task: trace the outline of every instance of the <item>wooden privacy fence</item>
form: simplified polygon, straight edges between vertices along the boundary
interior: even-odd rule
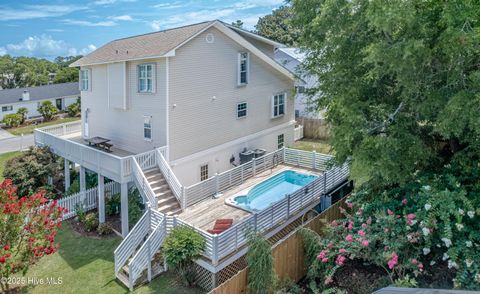
[[[280,280],[290,280],[296,282],[300,281],[307,273],[307,271],[304,260],[304,251],[302,238],[297,230],[292,233],[273,247],[272,252],[274,260],[274,270]],[[227,294],[246,293],[248,278],[248,267],[247,267],[219,286],[208,293],[211,294]],[[308,228],[320,234],[325,223],[343,217],[339,208],[344,206],[344,200],[341,200],[302,226]]]
[[[311,139],[316,139],[325,140],[329,138],[329,127],[327,123],[324,119],[308,118],[301,117],[297,119],[298,123],[303,126],[303,131],[302,129],[303,136],[304,138]]]

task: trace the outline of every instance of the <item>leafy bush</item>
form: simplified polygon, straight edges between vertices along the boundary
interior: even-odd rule
[[[178,272],[185,285],[189,286],[194,283],[194,272],[193,261],[199,258],[205,246],[205,241],[203,237],[192,229],[187,227],[176,227],[165,240],[163,246],[163,252],[166,258],[166,260],[169,266]]]
[[[120,212],[121,203],[120,194],[119,195],[118,193],[113,195],[109,198],[107,198],[105,205],[105,212],[107,216],[111,216],[117,214],[121,213]]]
[[[42,102],[37,109],[37,110],[43,117],[45,121],[49,121],[53,119],[54,115],[58,113],[58,109],[55,107],[51,101],[47,100]]]
[[[72,182],[69,188],[64,194],[65,195],[72,195],[80,192],[80,176],[78,172],[73,170],[71,174]],[[85,175],[86,187],[87,190],[98,186],[98,178],[97,174],[88,170],[87,170]]]
[[[129,223],[130,227],[133,227],[138,221],[142,216],[144,211],[145,207],[143,203],[143,200],[138,190],[134,187],[129,191],[128,200],[128,211]]]
[[[22,124],[24,123],[27,117],[27,115],[29,111],[26,107],[20,107],[17,111],[16,113],[20,115],[21,115],[22,118],[21,123]]]
[[[86,216],[86,212],[84,210],[82,205],[80,204],[76,204],[75,207],[76,214],[79,221],[83,223],[85,220]]]
[[[248,238],[248,244],[247,261],[249,273],[248,276],[248,289],[253,293],[270,293],[275,283],[276,279],[273,267],[273,258],[271,250],[271,246],[267,240],[263,238],[263,236],[257,233],[251,233]]]
[[[15,113],[11,113],[13,114],[8,114],[4,116],[2,121],[6,126],[10,128],[19,126],[22,122],[23,120],[23,116],[19,114]]]
[[[98,215],[99,214],[91,212],[93,213],[87,213],[83,221],[83,223],[85,227],[86,230],[90,232],[95,230],[98,228],[99,224],[98,217]]]
[[[100,235],[109,235],[113,232],[113,228],[111,224],[107,222],[101,224],[99,224],[97,228],[97,233]]]
[[[77,98],[76,102],[72,104],[67,107],[67,112],[70,117],[75,117],[80,115],[81,109],[81,102],[80,98]]]

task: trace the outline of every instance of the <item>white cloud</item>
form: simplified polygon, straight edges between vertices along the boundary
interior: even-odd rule
[[[133,18],[129,15],[121,15],[119,16],[113,16],[108,18],[114,20],[119,21],[133,21]]]
[[[98,0],[93,2],[94,5],[109,5],[122,2],[135,2],[138,0]]]
[[[116,22],[112,21],[104,21],[94,22],[82,20],[66,19],[62,21],[67,24],[83,26],[96,27],[107,27],[116,26],[117,24]]]
[[[235,9],[231,8],[225,8],[227,9],[209,10],[202,10],[198,11],[179,14],[170,16],[165,19],[155,20],[150,23],[151,28],[155,30],[159,30],[162,28],[172,26],[179,26],[206,21],[223,18],[230,16],[235,13]]]
[[[190,3],[186,1],[182,2],[183,1],[176,1],[174,2],[160,3],[152,6],[153,8],[170,9],[179,8],[187,6]]]
[[[64,32],[64,30],[62,29],[58,29],[55,28],[51,29],[47,29],[47,31],[52,32]]]
[[[56,17],[66,15],[73,12],[86,9],[86,7],[79,6],[75,5],[26,5],[20,9],[16,9],[5,7],[0,7],[0,21],[19,20],[32,19],[39,18]]]
[[[56,40],[48,35],[43,35],[39,36],[32,36],[19,43],[13,44],[8,44],[4,47],[0,47],[0,55],[10,54],[16,56],[31,56],[49,58],[53,58],[57,56],[76,55],[80,54],[84,55],[96,49],[95,45],[91,44],[86,47],[79,50],[70,46],[64,40]]]

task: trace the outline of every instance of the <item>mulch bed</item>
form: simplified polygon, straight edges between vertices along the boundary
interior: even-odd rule
[[[95,231],[87,231],[84,226],[77,218],[77,216],[66,221],[64,222],[71,227],[75,234],[82,236],[84,236],[97,239],[106,239],[114,237],[116,235],[112,232],[111,234],[107,235],[101,235],[99,234]],[[112,221],[117,222],[118,217],[117,218],[111,217],[112,218],[107,218],[106,221],[111,223],[115,230],[114,222],[113,224]]]

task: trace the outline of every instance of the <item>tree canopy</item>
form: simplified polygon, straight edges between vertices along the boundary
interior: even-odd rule
[[[297,42],[298,38],[300,34],[300,29],[293,26],[291,22],[293,17],[292,10],[291,6],[282,6],[277,9],[273,10],[271,14],[260,17],[255,27],[255,33],[288,46],[295,46]]]
[[[308,49],[304,68],[320,81],[316,94],[319,106],[327,109],[327,118],[332,126],[332,144],[339,161],[352,160],[353,174],[357,179],[366,174],[384,185],[398,184],[412,179],[417,170],[440,170],[460,153],[478,154],[480,147],[480,120],[477,115],[480,105],[480,31],[479,23],[480,3],[471,1],[394,1],[386,5],[384,1],[376,0],[335,1],[329,0],[293,0],[294,24],[302,30],[300,41],[303,48]]]

